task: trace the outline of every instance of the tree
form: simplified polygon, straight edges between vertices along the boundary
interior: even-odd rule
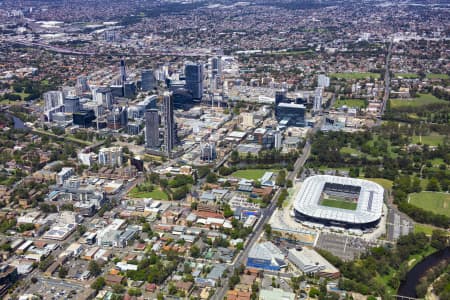
[[[65,278],[67,276],[68,272],[68,268],[64,266],[62,266],[59,268],[58,275],[61,278]]]
[[[444,230],[438,229],[434,230],[433,229],[431,240],[431,246],[439,250],[443,249],[449,246],[449,238]]]
[[[91,284],[91,288],[98,291],[102,289],[105,285],[105,279],[103,277],[99,277]]]
[[[309,295],[309,297],[314,298],[320,295],[320,291],[316,288],[312,287],[310,290]]]
[[[267,238],[270,239],[272,236],[272,228],[270,224],[265,224],[264,228],[265,232]]]
[[[128,288],[128,292],[127,290],[128,295],[132,296],[136,296],[137,297],[142,295],[142,291],[138,288],[130,288],[129,290]]]
[[[173,282],[169,283],[168,289],[168,293],[171,295],[175,295],[177,293],[177,289],[173,283],[171,283]]]
[[[281,186],[285,186],[286,182],[286,171],[284,170],[280,170],[276,179],[276,185]]]
[[[119,294],[120,294],[124,293],[125,289],[124,286],[123,286],[120,284],[114,284],[112,287],[113,292]]]
[[[427,190],[430,191],[439,191],[439,184],[438,180],[434,177],[430,179],[427,185]]]
[[[230,157],[231,162],[235,163],[239,161],[239,155],[238,151],[234,150],[233,150]]]
[[[81,235],[83,235],[87,230],[85,226],[83,225],[78,225],[77,228],[77,232]]]
[[[190,252],[190,256],[194,258],[198,258],[199,257],[201,253],[200,254],[200,249],[196,246],[195,245],[191,247]]]
[[[214,173],[209,173],[206,178],[206,182],[209,183],[214,184],[212,183],[217,183],[217,175]]]
[[[233,169],[225,167],[226,166],[223,166],[219,168],[219,174],[222,176],[227,176],[232,174],[233,173]]]
[[[228,204],[224,204],[223,207],[223,213],[225,218],[228,218],[234,215],[234,213],[230,206]]]
[[[243,250],[244,246],[244,243],[242,242],[240,242],[236,244],[236,248],[238,251]]]
[[[91,260],[88,266],[88,269],[91,274],[95,277],[101,274],[101,269],[97,262],[95,260]]]

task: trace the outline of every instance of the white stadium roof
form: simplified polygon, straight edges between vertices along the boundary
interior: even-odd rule
[[[355,224],[362,224],[374,222],[381,218],[382,211],[384,190],[379,184],[369,181],[360,179],[326,175],[318,175],[307,178],[302,185],[300,190],[295,197],[294,204],[294,209],[303,214],[313,218],[343,222]],[[361,189],[359,196],[356,210],[350,210],[324,206],[320,205],[320,198],[326,182],[354,186],[359,186]]]

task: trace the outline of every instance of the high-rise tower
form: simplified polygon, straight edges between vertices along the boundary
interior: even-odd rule
[[[158,110],[156,109],[148,109],[145,113],[145,139],[146,147],[149,148],[159,148],[160,144],[159,139],[159,117]]]
[[[192,94],[194,99],[201,100],[203,93],[203,65],[199,63],[194,63],[190,62],[185,65],[185,68],[186,88],[191,91]]]
[[[164,126],[164,144],[166,153],[170,156],[171,151],[174,147],[176,139],[176,127],[174,118],[173,107],[173,100],[171,95],[168,91],[164,93],[163,104]]]
[[[120,64],[120,73],[121,83],[122,85],[125,84],[127,76],[126,75],[126,71],[125,62],[124,58],[122,58]]]
[[[147,70],[142,70],[141,75],[141,89],[144,91],[149,91],[153,90],[156,86],[156,78],[152,69],[145,69]]]

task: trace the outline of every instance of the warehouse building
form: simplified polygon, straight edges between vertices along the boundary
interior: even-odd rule
[[[323,257],[313,249],[305,248],[306,247],[299,249],[290,249],[288,255],[288,260],[298,267],[303,273],[308,274],[316,274],[321,277],[334,278],[339,278],[340,274],[339,270],[330,263]]]
[[[281,250],[276,247],[273,243],[269,242],[263,242],[265,243],[255,244],[249,252],[247,263],[247,267],[256,268],[267,270],[278,271],[282,268],[286,266],[284,259],[285,258]]]

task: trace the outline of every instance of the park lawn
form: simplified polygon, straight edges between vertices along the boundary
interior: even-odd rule
[[[375,279],[385,287],[386,287],[387,293],[390,295],[395,295],[396,293],[396,291],[388,284],[391,279],[395,274],[395,270],[391,268],[390,268],[391,270],[389,274],[381,276],[378,273]]]
[[[335,77],[341,79],[364,79],[372,77],[376,79],[377,79],[381,76],[380,75],[379,73],[363,72],[348,72],[344,73],[331,73],[330,75],[331,77]]]
[[[366,101],[362,99],[338,99],[334,104],[333,108],[339,108],[345,105],[346,106],[350,108],[365,108],[366,106]]]
[[[429,236],[433,235],[432,234],[432,231],[436,229],[436,228],[430,225],[424,224],[418,224],[418,223],[414,225],[414,233],[424,233]]]
[[[419,78],[418,74],[412,73],[395,73],[395,77],[397,78],[401,78],[399,77],[406,79],[414,79]]]
[[[303,51],[277,51],[271,52],[268,54],[273,55],[287,55],[285,56],[293,55],[293,56],[297,55],[301,55],[313,53],[315,52],[311,50],[305,50]]]
[[[348,171],[351,169],[348,167],[331,167],[324,165],[323,165],[319,167],[318,170],[323,171],[333,170],[342,171]]]
[[[342,200],[334,199],[323,199],[319,205],[331,207],[344,209],[351,210],[356,210],[357,206],[357,203]]]
[[[390,104],[392,108],[407,107],[419,107],[425,105],[439,103],[440,103],[444,104],[448,102],[446,101],[438,98],[431,94],[417,94],[419,95],[415,98],[411,99],[400,99],[396,98],[390,99]]]
[[[444,160],[441,158],[435,158],[431,160],[431,164],[435,167],[439,167],[440,165],[445,164]]]
[[[168,200],[168,196],[164,191],[157,189],[156,189],[151,192],[139,192],[135,186],[129,193],[128,196],[132,198],[151,198],[157,200]]]
[[[425,144],[432,146],[436,146],[442,143],[445,137],[444,135],[430,134],[432,135],[422,136],[413,136],[412,138],[412,142],[418,144],[418,143]]]
[[[81,144],[87,145],[88,146],[92,145],[92,142],[86,140],[82,140],[75,137],[71,134],[67,134],[65,137],[65,139]]]
[[[23,92],[19,93],[13,93],[21,97],[22,101],[23,100],[31,94],[28,93]]]
[[[0,99],[0,105],[19,105],[23,104],[23,101],[20,100],[14,101],[7,99]]]
[[[425,191],[427,187],[428,183],[429,180],[427,178],[424,178],[420,179],[420,186],[423,192],[424,191]]]
[[[424,191],[426,192],[415,193],[409,194],[409,203],[415,206],[434,213],[438,214],[442,214],[450,217],[450,194],[446,193],[432,192],[428,192]]]
[[[238,178],[241,178],[251,180],[258,180],[267,172],[278,172],[278,170],[272,169],[247,169],[243,170],[238,170],[231,174],[231,176]]]
[[[359,150],[349,147],[343,147],[340,149],[340,153],[342,154],[346,154],[360,156],[362,154]]]
[[[449,79],[450,77],[446,74],[439,74],[431,73],[426,75],[426,78],[431,79]]]
[[[393,182],[393,181],[387,179],[381,178],[365,178],[366,180],[371,181],[372,181],[379,184],[386,190],[392,190]]]

